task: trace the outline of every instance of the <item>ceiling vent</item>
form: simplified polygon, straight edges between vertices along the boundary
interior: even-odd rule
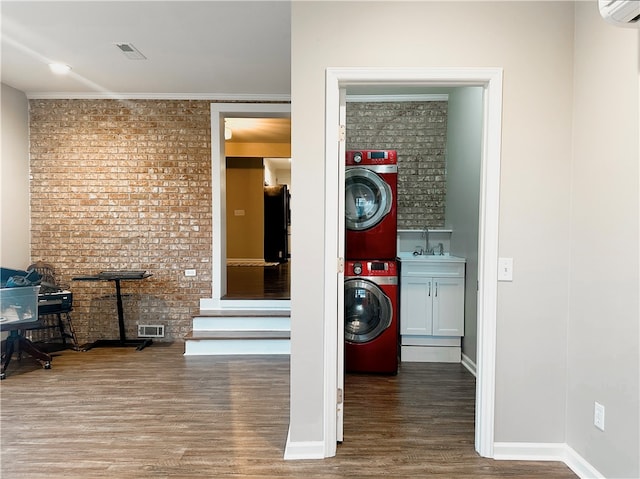
[[[115,43],[116,47],[130,60],[146,60],[146,58],[133,44],[129,43]]]

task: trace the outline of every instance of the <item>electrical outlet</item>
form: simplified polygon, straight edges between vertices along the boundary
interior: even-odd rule
[[[594,413],[594,425],[603,432],[605,429],[605,407],[597,402],[595,402]]]

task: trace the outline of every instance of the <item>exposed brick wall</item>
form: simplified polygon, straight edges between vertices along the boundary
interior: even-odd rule
[[[73,276],[93,274],[105,269],[142,269],[154,274],[148,280],[123,282],[127,337],[137,338],[136,323],[166,325],[167,339],[182,338],[191,328],[191,316],[199,311],[199,299],[211,297],[212,217],[211,202],[210,101],[30,100],[30,117],[32,261],[45,260],[55,265],[59,281],[70,286],[74,295],[73,320],[80,342],[118,337],[113,283],[71,281]],[[184,277],[184,270],[196,268],[197,277]]]
[[[421,229],[427,226],[434,228],[444,226],[446,189],[445,164],[446,131],[447,123],[447,101],[430,101],[426,102],[347,102],[346,141],[347,149],[396,149],[398,154],[398,229]]]

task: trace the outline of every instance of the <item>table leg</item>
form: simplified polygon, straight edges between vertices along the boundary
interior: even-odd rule
[[[114,279],[116,290],[116,296],[119,331],[119,340],[98,340],[93,343],[83,346],[82,350],[87,351],[95,347],[124,347],[135,346],[137,350],[141,350],[146,347],[152,344],[152,339],[141,339],[127,340],[126,337],[124,319],[124,313],[122,300],[120,280],[118,279]]]
[[[126,343],[126,338],[124,320],[124,314],[122,301],[120,279],[115,279],[116,292],[117,306],[118,319],[119,327],[119,336],[122,343]]]

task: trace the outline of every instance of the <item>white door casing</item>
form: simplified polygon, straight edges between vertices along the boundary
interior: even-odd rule
[[[338,392],[336,418],[336,442],[342,442],[343,438],[344,410],[344,333],[344,321],[337,321],[337,343],[338,347],[337,354],[337,388]],[[338,215],[337,248],[339,266],[337,274],[337,310],[339,314],[344,310],[344,279],[345,247],[345,215]],[[345,165],[346,149],[345,131],[346,127],[346,91],[341,88],[339,99],[340,103],[339,112],[339,130],[338,159],[339,165]],[[339,192],[343,192],[345,188],[345,168],[337,167]],[[345,211],[345,194],[337,194],[338,211]]]
[[[337,442],[342,440],[343,407],[337,405],[337,390],[343,386],[344,356],[339,352],[344,341],[343,330],[343,275],[336,275],[336,260],[342,257],[343,242],[335,240],[344,236],[344,201],[338,201],[344,190],[344,144],[340,144],[340,114],[346,104],[345,89],[351,85],[448,87],[465,86],[482,86],[484,94],[484,120],[481,175],[478,256],[478,345],[476,395],[475,449],[483,457],[493,457],[494,434],[497,276],[502,96],[502,68],[327,68],[326,72],[325,109],[325,257],[324,379],[324,456],[328,457],[336,455]]]
[[[291,114],[291,104],[257,103],[211,103],[211,121],[212,193],[212,298],[201,299],[200,304],[201,311],[221,308],[221,299],[226,293],[226,170],[224,132],[224,118],[229,117],[256,118],[289,118]]]

